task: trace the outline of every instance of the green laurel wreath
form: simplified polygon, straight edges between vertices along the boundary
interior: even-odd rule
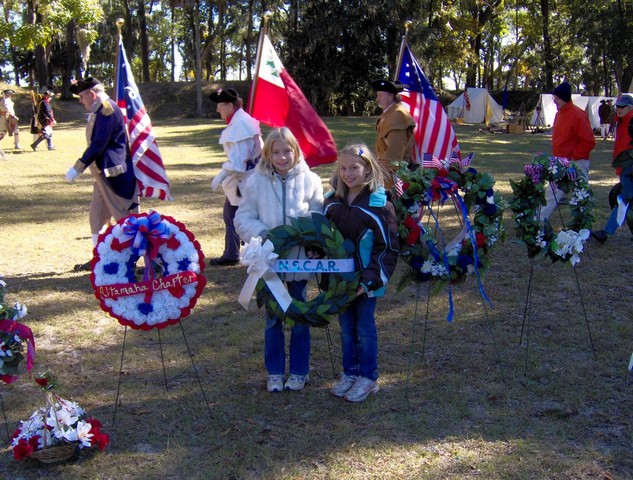
[[[530,164],[524,166],[525,176],[518,182],[510,180],[513,196],[510,206],[514,213],[513,217],[518,240],[526,245],[529,258],[548,258],[553,261],[570,262],[576,259],[578,253],[568,252],[561,255],[560,235],[566,233],[577,234],[584,229],[590,230],[593,222],[594,197],[587,180],[577,169],[574,163],[562,158],[550,157],[546,154],[539,154],[534,156]],[[560,232],[555,232],[549,220],[540,221],[539,216],[539,208],[546,205],[546,190],[548,182],[556,184],[557,188],[570,196],[568,203],[569,219]]]
[[[258,308],[264,306],[269,317],[285,318],[292,324],[296,322],[303,323],[313,327],[325,327],[334,316],[340,314],[355,297],[359,282],[359,274],[355,272],[328,273],[327,289],[323,290],[314,298],[306,302],[294,299],[286,312],[282,310],[264,281],[260,280],[256,286]],[[325,257],[332,259],[343,259],[351,257],[355,249],[352,242],[344,239],[336,227],[323,214],[313,213],[311,217],[291,218],[290,225],[284,225],[276,227],[268,232],[267,239],[273,243],[275,251],[281,259],[286,258],[291,249],[298,246],[318,248],[324,252]]]

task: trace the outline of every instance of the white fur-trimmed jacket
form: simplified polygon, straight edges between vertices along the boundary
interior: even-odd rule
[[[301,158],[297,165],[290,170],[284,180],[272,170],[268,169],[261,163],[255,168],[255,172],[248,178],[242,196],[242,201],[236,213],[234,221],[237,233],[243,241],[248,243],[252,237],[263,236],[271,229],[280,225],[289,224],[289,218],[295,218],[308,216],[310,211],[321,212],[323,204],[323,190],[320,177],[310,170],[305,160]]]
[[[234,221],[237,233],[243,241],[248,243],[252,237],[265,236],[271,228],[290,223],[289,219],[308,216],[312,211],[321,213],[323,204],[323,191],[320,177],[315,173],[311,171],[302,157],[298,164],[289,171],[284,179],[273,171],[268,169],[260,162],[251,176],[247,180],[241,203],[236,213]],[[310,278],[310,274],[302,273],[284,274],[284,281],[295,281],[306,280]],[[287,253],[287,258],[306,258],[304,247],[295,247]]]

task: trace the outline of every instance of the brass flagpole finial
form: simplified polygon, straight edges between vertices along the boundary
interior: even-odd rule
[[[266,10],[263,15],[262,17],[264,24],[264,26],[267,26],[268,22],[272,19],[273,15],[271,11],[270,10]]]
[[[408,32],[410,28],[413,24],[414,23],[410,20],[406,20],[404,23],[405,33],[405,35],[409,33]]]
[[[115,22],[116,25],[118,30],[118,33],[121,34],[122,28],[125,22],[123,18],[117,18]]]

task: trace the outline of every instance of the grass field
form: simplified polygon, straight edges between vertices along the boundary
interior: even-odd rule
[[[0,479],[107,479],[622,479],[633,479],[632,436],[633,383],[626,373],[633,339],[630,236],[624,227],[603,246],[590,239],[575,273],[568,265],[535,263],[531,315],[523,325],[530,265],[524,246],[514,241],[510,210],[506,212],[507,241],[496,249],[483,285],[495,308],[485,309],[472,279],[454,290],[455,320],[448,324],[445,294],[427,300],[425,287],[390,293],[378,306],[380,393],[360,404],[348,404],[327,394],[341,366],[337,324],[313,331],[311,382],[302,392],[266,393],[263,363],[263,313],[241,309],[236,297],[245,279],[244,267],[207,268],[208,284],[193,313],[178,326],[147,332],[127,330],[122,380],[116,423],[112,424],[125,328],[99,310],[87,273],[73,273],[73,266],[92,257],[87,215],[92,182],[87,174],[70,186],[62,177],[86,146],[80,112],[77,121],[60,124],[54,133],[55,151],[13,153],[8,139],[1,142],[8,159],[0,162],[3,187],[0,191],[0,270],[8,287],[7,300],[24,302],[30,313],[23,321],[34,331],[37,349],[36,371],[50,370],[60,379],[58,393],[79,403],[103,422],[112,442],[106,452],[90,453],[70,463],[42,467],[34,461],[16,462],[7,446],[0,453]],[[182,222],[196,235],[207,258],[219,255],[223,246],[222,195],[210,191],[210,182],[224,160],[217,141],[223,125],[215,120],[154,121],[176,202],[143,201],[142,210],[153,208]],[[534,153],[549,150],[549,135],[508,135],[480,132],[477,126],[455,126],[464,152],[476,151],[474,166],[495,176],[498,190],[511,199],[510,179],[518,179]],[[34,383],[25,375],[17,382],[0,388],[11,431],[44,401]],[[613,143],[599,141],[592,157],[591,181],[598,206],[598,229],[607,217],[607,192],[615,180],[609,162]],[[339,118],[327,120],[339,145],[358,139],[373,143],[372,118]],[[208,405],[203,397],[184,339],[189,345]],[[0,418],[0,441],[7,445],[4,419]],[[326,182],[330,166],[316,169]],[[587,315],[585,319],[579,298],[579,286]],[[596,351],[592,355],[587,325]]]

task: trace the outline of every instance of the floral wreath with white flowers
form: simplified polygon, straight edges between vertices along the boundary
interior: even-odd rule
[[[0,381],[7,384],[14,382],[19,378],[19,365],[25,357],[24,347],[26,344],[26,369],[29,373],[33,367],[35,355],[35,344],[33,334],[30,328],[17,321],[27,316],[27,307],[17,302],[10,304],[5,299],[6,284],[0,274]]]
[[[594,220],[593,212],[594,202],[592,191],[584,174],[576,168],[575,163],[565,158],[549,156],[545,154],[538,154],[533,158],[532,162],[524,167],[525,176],[518,182],[510,181],[514,196],[510,205],[512,210],[518,239],[526,245],[529,258],[545,257],[555,261],[567,262],[574,266],[580,261],[579,255],[583,250],[585,241],[589,238],[592,224]],[[570,218],[561,231],[555,233],[548,219],[540,221],[540,208],[546,205],[545,188],[558,189],[569,195],[568,206]]]
[[[202,273],[205,267],[203,253],[193,234],[180,222],[152,210],[148,213],[134,214],[120,220],[99,237],[92,262],[91,282],[102,309],[117,319],[121,324],[137,329],[163,328],[176,323],[188,315],[196,303],[206,283],[206,279]],[[137,267],[137,263],[143,257],[145,267]]]
[[[399,290],[411,282],[431,282],[432,287],[431,294],[436,294],[447,286],[462,283],[471,273],[476,276],[483,299],[487,300],[479,278],[490,266],[490,253],[499,242],[505,239],[503,216],[506,203],[502,196],[494,190],[495,181],[491,174],[479,172],[470,166],[473,154],[463,159],[440,160],[435,158],[424,162],[422,166],[402,164],[396,173],[397,181],[393,190],[394,196],[393,201],[396,211],[401,245],[400,254],[410,267],[400,282]],[[447,201],[453,202],[459,214],[462,230],[450,243],[445,239],[438,219],[433,210],[435,204],[442,205]],[[425,225],[425,221],[430,221],[431,226]]]

